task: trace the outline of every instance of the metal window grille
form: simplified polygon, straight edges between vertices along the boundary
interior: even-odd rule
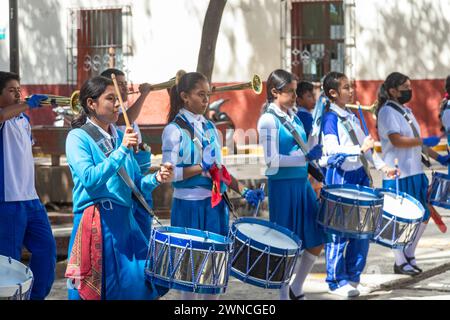
[[[131,47],[128,43],[129,37],[131,9],[128,5],[127,7],[84,8],[69,9],[68,20],[68,31],[67,80],[68,84],[79,88],[85,80],[98,75],[104,70],[110,67],[114,67],[122,70],[126,73],[127,58],[131,53]]]

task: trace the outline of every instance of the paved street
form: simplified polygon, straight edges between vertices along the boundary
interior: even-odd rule
[[[449,234],[444,234],[439,231],[434,223],[430,220],[430,224],[426,230],[416,252],[418,264],[424,269],[424,273],[414,278],[407,276],[393,274],[394,259],[391,250],[376,244],[371,244],[367,264],[362,279],[362,283],[374,289],[370,295],[357,298],[360,299],[450,299],[450,242]],[[220,298],[232,300],[266,300],[279,298],[278,290],[267,290],[246,284],[230,276],[227,292]],[[327,293],[328,289],[325,280],[325,261],[322,253],[307,280],[305,286],[305,291],[308,299],[340,299]],[[260,166],[240,164],[230,165],[230,170],[243,180],[255,181],[262,178]],[[59,278],[55,283],[48,299],[66,299],[65,280]],[[450,227],[450,210],[436,208],[443,216],[444,221]],[[180,295],[176,291],[171,291],[161,299],[178,299]],[[380,175],[372,170],[376,187],[381,185]],[[442,167],[437,167],[432,168],[438,171],[445,171]],[[267,211],[263,210],[260,215],[267,217]],[[163,224],[168,224],[169,220],[164,220]],[[431,176],[431,171],[427,171],[427,175]],[[266,209],[267,205],[262,207]]]

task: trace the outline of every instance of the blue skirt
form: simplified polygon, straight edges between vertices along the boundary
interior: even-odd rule
[[[229,218],[228,209],[223,199],[220,204],[213,208],[211,206],[211,197],[203,200],[185,200],[173,198],[171,214],[171,226],[190,228],[216,233],[224,236],[228,236],[229,226]]]
[[[423,221],[427,221],[430,216],[430,212],[428,208],[427,197],[427,192],[429,184],[429,180],[425,174],[417,174],[419,175],[410,176],[405,178],[399,179],[399,191],[404,192],[410,195],[421,203],[425,209],[425,213]],[[395,178],[391,180],[383,180],[383,188],[390,188],[394,190],[396,189],[396,183]]]
[[[145,266],[148,249],[148,242],[135,219],[131,208],[121,206],[114,203],[109,207],[111,203],[105,203],[105,205],[99,204],[102,229],[103,250],[102,255],[102,299],[109,300],[152,300],[166,293],[167,289],[157,287],[150,283],[145,278]],[[82,215],[77,212],[74,216],[74,225],[72,234],[69,245],[69,260],[72,246]],[[79,300],[80,297],[76,289],[69,288],[69,300]]]
[[[316,247],[326,242],[326,235],[317,223],[318,205],[318,201],[315,193],[306,177],[305,179],[268,179],[268,197],[270,217],[270,221],[279,225],[287,228],[297,234],[302,242],[302,249],[308,249]]]

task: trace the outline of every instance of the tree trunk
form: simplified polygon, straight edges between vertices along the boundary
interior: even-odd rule
[[[197,71],[202,73],[211,81],[212,74],[214,66],[216,45],[221,22],[222,16],[227,0],[210,0],[203,25],[201,44],[199,54],[197,67]]]

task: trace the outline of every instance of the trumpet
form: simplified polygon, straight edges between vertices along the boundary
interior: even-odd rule
[[[183,70],[179,70],[176,74],[176,76],[165,82],[160,83],[158,84],[150,85],[150,91],[157,91],[171,88],[172,87],[177,84],[183,75],[187,72]],[[130,94],[137,94],[141,92],[139,91],[131,91],[127,93]]]
[[[255,74],[250,82],[239,84],[226,86],[218,87],[213,86],[211,90],[211,94],[215,94],[219,92],[223,92],[235,90],[239,90],[252,89],[254,93],[258,95],[262,93],[263,87],[263,83],[259,75]]]
[[[70,107],[71,111],[75,114],[77,114],[81,111],[81,107],[79,99],[80,95],[80,92],[81,91],[77,90],[72,93],[70,97],[53,95],[45,94],[48,98],[47,99],[42,101],[41,104],[43,106],[50,106],[54,108],[61,107]],[[25,98],[25,102],[26,101],[30,98],[29,96]]]
[[[352,109],[359,110],[360,107],[361,109],[361,110],[370,112],[375,120],[376,118],[376,112],[378,103],[377,99],[373,104],[369,106],[365,106],[357,104],[346,104],[346,107]]]

